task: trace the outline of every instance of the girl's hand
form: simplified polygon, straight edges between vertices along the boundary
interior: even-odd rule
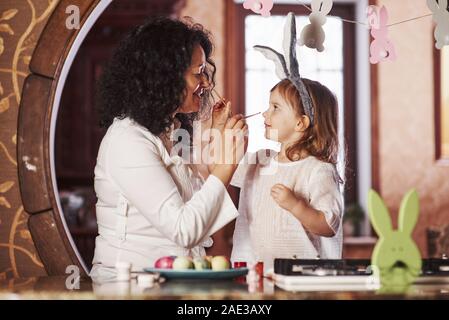
[[[280,207],[286,210],[291,212],[296,205],[303,200],[296,198],[296,197],[291,189],[282,184],[277,184],[272,187],[271,191],[271,195],[272,197]]]

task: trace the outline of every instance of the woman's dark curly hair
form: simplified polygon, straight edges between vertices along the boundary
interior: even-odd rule
[[[188,18],[183,21],[175,20],[164,17],[153,17],[143,25],[136,28],[123,39],[115,51],[111,60],[99,81],[97,99],[101,126],[108,127],[116,117],[121,119],[129,117],[146,128],[155,135],[159,135],[167,130],[175,120],[171,116],[183,103],[186,93],[186,84],[184,75],[191,63],[193,52],[196,45],[200,45],[205,52],[207,64],[206,73],[209,81],[213,87],[216,69],[214,62],[210,59],[213,49],[210,33],[204,29],[202,25],[194,23]],[[191,132],[193,120],[198,114],[176,114],[181,123],[181,127]]]

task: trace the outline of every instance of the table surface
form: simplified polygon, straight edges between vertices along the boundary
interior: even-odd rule
[[[266,278],[252,285],[240,283],[235,280],[167,280],[149,287],[138,285],[135,278],[130,281],[118,282],[95,283],[89,278],[82,278],[79,284],[79,288],[69,289],[71,285],[70,279],[64,276],[48,277],[4,280],[0,281],[0,299],[147,299],[151,300],[168,299],[213,300],[233,299],[258,300],[331,299],[338,299],[342,300],[357,299],[449,299],[449,284],[439,284],[412,286],[406,292],[398,293],[385,292],[370,290],[353,291],[343,290],[339,291],[322,289],[315,291],[301,291],[293,292],[280,289],[270,280]]]

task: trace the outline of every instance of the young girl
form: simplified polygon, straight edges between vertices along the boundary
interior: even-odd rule
[[[271,267],[275,258],[322,259],[340,259],[342,254],[342,230],[341,225],[343,210],[342,195],[340,189],[341,180],[336,169],[338,150],[338,110],[336,98],[329,89],[317,82],[305,79],[303,81],[312,100],[314,115],[313,123],[305,113],[298,91],[289,79],[284,79],[271,90],[269,109],[264,112],[266,138],[281,142],[281,151],[273,156],[267,156],[265,151],[247,156],[239,166],[230,185],[240,188],[239,212],[233,238],[232,261],[263,261],[266,267]]]

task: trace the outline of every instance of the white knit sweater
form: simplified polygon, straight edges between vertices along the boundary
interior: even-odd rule
[[[266,267],[272,266],[274,258],[291,258],[295,256],[299,259],[314,259],[318,257],[325,259],[339,259],[342,255],[342,231],[341,224],[343,213],[343,200],[335,167],[331,164],[323,162],[311,156],[299,161],[288,163],[281,163],[275,160],[274,156],[266,157],[264,151],[260,151],[256,154],[250,154],[241,162],[230,184],[240,188],[239,211],[240,215],[237,219],[233,239],[232,261],[264,261]],[[293,190],[296,195],[302,197],[308,201],[312,207],[324,213],[326,220],[335,233],[334,237],[328,238],[315,235],[305,230],[300,222],[289,212],[281,208],[270,195],[271,187],[279,182]]]

